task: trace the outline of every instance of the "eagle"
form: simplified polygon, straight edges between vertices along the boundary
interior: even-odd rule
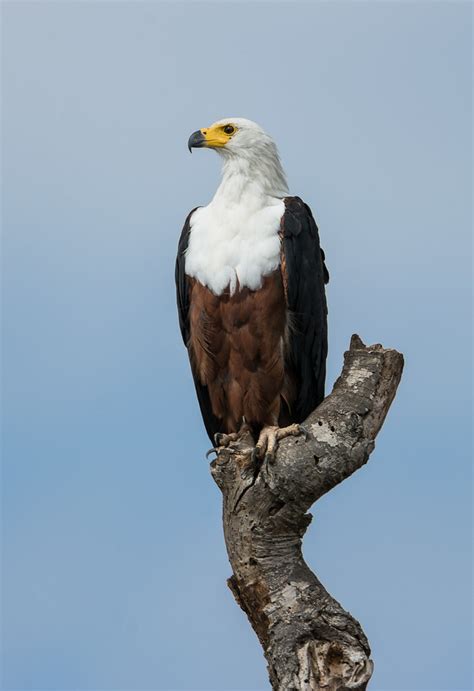
[[[327,346],[327,308],[325,285],[329,279],[324,253],[320,246],[318,229],[310,209],[299,197],[290,195],[275,142],[258,124],[243,118],[226,118],[194,132],[188,139],[188,148],[211,148],[221,156],[223,163],[222,179],[210,203],[192,210],[186,218],[179,241],[175,271],[179,325],[189,357],[193,379],[205,427],[215,447],[227,446],[251,433],[254,442],[253,452],[258,459],[274,459],[279,440],[305,431],[300,425],[324,398]]]

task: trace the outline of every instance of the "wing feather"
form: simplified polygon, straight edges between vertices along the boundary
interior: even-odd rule
[[[309,207],[299,197],[289,197],[285,199],[286,209],[281,222],[282,242],[282,268],[285,287],[290,326],[285,351],[285,358],[289,376],[294,379],[296,398],[291,408],[291,416],[296,421],[301,422],[317,407],[324,397],[327,349],[327,306],[324,286],[330,278],[325,263],[325,256],[320,247],[318,229]]]
[[[183,227],[178,245],[178,249],[175,267],[175,276],[176,290],[179,324],[183,341],[189,353],[188,343],[190,338],[189,317],[190,298],[189,283],[185,271],[185,255],[189,240],[191,216],[196,209],[193,209],[188,216]],[[205,427],[210,439],[213,443],[215,433],[222,431],[220,421],[213,414],[209,395],[208,388],[200,383],[198,375],[193,366],[192,358],[190,358],[191,369],[195,387]]]

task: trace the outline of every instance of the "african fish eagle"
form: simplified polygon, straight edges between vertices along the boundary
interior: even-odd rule
[[[258,124],[244,118],[226,118],[191,134],[188,143],[189,150],[202,147],[214,149],[224,159],[222,180],[211,202],[192,211],[186,219],[179,242],[175,273],[180,328],[188,353],[200,408],[208,435],[217,446],[225,446],[250,432],[256,442],[256,457],[273,459],[279,439],[302,432],[300,425],[323,399],[327,348],[327,312],[325,285],[329,278],[319,241],[318,230],[310,209],[299,197],[288,196],[287,182],[274,141]]]

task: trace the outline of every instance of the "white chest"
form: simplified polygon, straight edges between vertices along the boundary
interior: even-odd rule
[[[197,209],[192,216],[190,223],[190,234],[185,263],[186,274],[194,278],[218,295],[230,287],[231,294],[235,291],[237,285],[255,290],[261,286],[263,277],[275,270],[280,264],[280,240],[279,236],[280,220],[286,208],[282,199],[268,198],[263,204],[253,205],[237,204],[225,206],[211,202],[208,206]]]

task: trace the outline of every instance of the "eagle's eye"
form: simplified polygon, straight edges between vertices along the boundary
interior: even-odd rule
[[[231,135],[234,133],[235,129],[232,125],[228,125],[224,126],[223,130],[226,134]]]

